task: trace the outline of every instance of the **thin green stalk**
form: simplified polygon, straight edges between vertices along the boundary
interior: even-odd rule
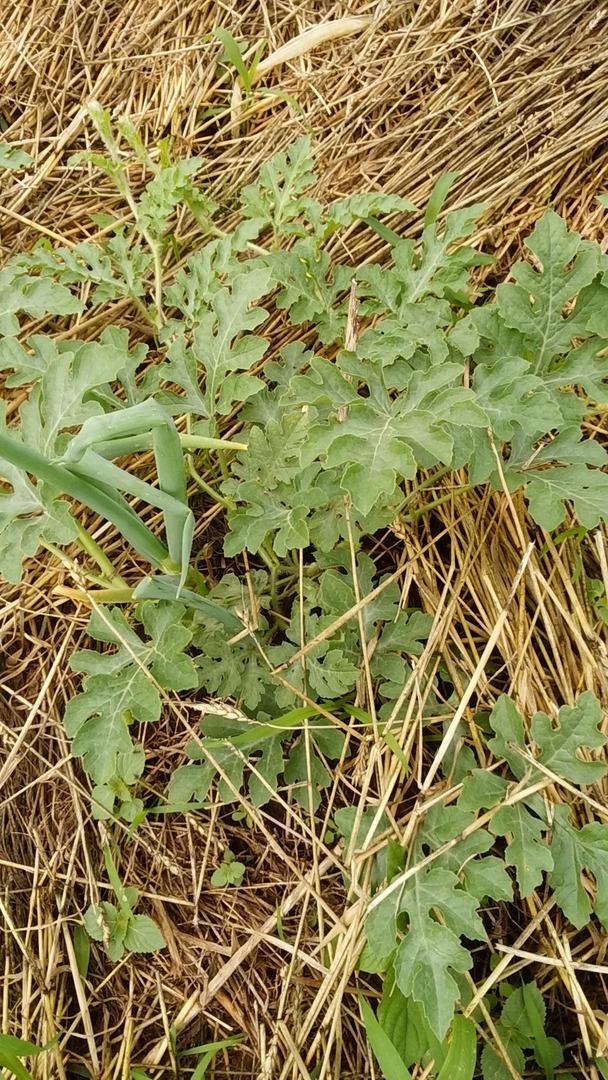
[[[190,455],[187,455],[186,461],[189,474],[199,487],[203,491],[215,502],[222,506],[226,509],[232,511],[236,509],[236,504],[230,499],[221,495],[200,476],[193,463]]]
[[[125,587],[107,588],[102,587],[88,593],[83,593],[83,600],[89,597],[97,603],[102,604],[124,604],[134,602],[133,597],[133,589],[126,585]]]
[[[454,472],[451,467],[446,466],[440,469],[436,472],[432,474],[418,484],[414,490],[405,498],[399,509],[399,513],[411,502],[415,499],[418,493],[432,486],[449,473]]]
[[[450,492],[406,515],[399,515],[403,522],[411,523],[418,518],[433,510],[451,500],[455,494],[459,494],[473,489],[473,485],[462,485],[452,489]]]
[[[218,459],[223,478],[225,479],[229,479],[230,475],[226,459],[226,455],[224,450],[220,449],[218,452]]]
[[[221,229],[210,221],[209,220],[206,226],[210,234],[219,239],[224,239],[230,234]],[[252,241],[248,241],[246,246],[251,252],[264,256],[268,256],[268,251],[261,246],[256,244]]]
[[[149,325],[156,335],[158,328],[157,323],[151,315],[149,310],[139,297],[132,294],[129,294],[134,305],[146,322]]]
[[[258,553],[272,574],[272,572],[278,569],[280,564],[269,543],[265,540],[259,549]]]
[[[146,228],[142,227],[139,218],[139,209],[136,201],[132,194],[125,176],[123,163],[118,153],[117,145],[112,137],[97,120],[89,108],[89,113],[99,133],[103,140],[109,155],[116,168],[114,178],[117,188],[133,214],[137,226],[152,252],[154,260],[155,280],[154,289],[157,318],[155,328],[159,329],[163,324],[164,320],[162,309],[162,289],[163,285],[162,268],[162,260],[160,246]]]
[[[107,582],[114,585],[127,588],[127,584],[86,528],[77,521],[78,539],[82,547],[97,564],[102,571]]]
[[[63,564],[67,564],[71,568],[73,572],[96,586],[103,586],[107,584],[104,578],[79,566],[62,548],[49,541],[41,540],[40,546],[53,555]]]
[[[160,244],[153,240],[146,230],[141,229],[143,234],[152,251],[154,260],[155,284],[155,305],[157,313],[157,328],[161,328],[164,323],[164,319],[162,299],[163,293],[163,280],[162,257],[160,248]]]
[[[278,566],[273,566],[270,570],[270,592],[271,602],[273,610],[277,612],[280,610],[277,586],[277,580]]]

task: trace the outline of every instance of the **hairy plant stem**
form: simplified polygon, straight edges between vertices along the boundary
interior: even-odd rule
[[[266,539],[259,549],[258,553],[271,573],[275,573],[279,568],[280,564],[276,556],[269,545],[268,541]]]
[[[455,495],[472,490],[474,485],[464,485],[454,487],[451,491],[427,504],[405,515],[399,514],[400,520],[405,523],[411,523],[431,511],[451,500]]]
[[[68,566],[74,574],[96,585],[103,586],[107,584],[106,579],[100,575],[95,574],[79,566],[76,561],[69,556],[63,549],[49,541],[41,541],[41,546],[51,554],[55,556],[64,566]]]
[[[76,542],[81,548],[97,565],[103,573],[97,574],[78,565],[75,560],[70,557],[65,550],[49,541],[42,541],[42,546],[61,561],[65,565],[69,565],[74,574],[101,587],[109,585],[113,588],[122,589],[129,589],[128,585],[96,542],[85,527],[77,522],[78,535]]]
[[[105,579],[109,583],[118,587],[127,587],[127,584],[119,573],[115,568],[110,560],[85,527],[77,522],[78,534],[78,540],[82,547],[97,564],[102,571]]]
[[[116,168],[113,172],[116,185],[120,193],[131,210],[137,227],[146,241],[152,253],[154,261],[154,291],[156,314],[156,319],[153,325],[157,331],[164,323],[162,305],[163,279],[162,270],[162,257],[159,243],[140,222],[138,206],[127,182],[122,161],[118,153],[117,145],[113,139],[107,135],[102,126],[95,124],[112,161]]]
[[[228,510],[232,510],[236,509],[236,504],[230,499],[221,495],[209,484],[200,476],[194,465],[191,455],[187,455],[186,460],[188,471],[190,475],[200,489],[206,493],[214,501]]]
[[[181,444],[184,449],[199,449],[207,451],[211,449],[217,450],[222,452],[231,449],[238,451],[247,451],[247,444],[221,439],[215,439],[204,436],[198,436],[187,433],[179,435]]]
[[[130,298],[136,309],[145,320],[146,322],[151,328],[156,336],[158,328],[156,321],[151,315],[146,305],[142,302],[140,298],[131,294]]]
[[[123,589],[119,587],[106,589],[102,588],[86,593],[82,593],[82,599],[86,601],[89,598],[100,604],[125,604],[133,601],[133,589],[126,585]]]
[[[277,583],[278,567],[272,567],[270,570],[270,592],[272,608],[276,611],[280,611],[278,596]]]
[[[228,479],[230,478],[230,474],[227,463],[225,451],[220,449],[218,452],[218,459],[223,478]]]
[[[446,466],[429,475],[425,480],[421,481],[405,499],[399,508],[399,514],[411,502],[413,502],[418,494],[422,491],[432,486],[445,476],[453,471],[451,467]]]

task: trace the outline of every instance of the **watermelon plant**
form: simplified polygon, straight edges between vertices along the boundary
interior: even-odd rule
[[[380,218],[402,219],[416,209],[404,198],[371,192],[323,203],[312,194],[316,181],[310,138],[304,136],[270,159],[239,195],[238,220],[230,233],[218,226],[219,207],[197,186],[200,159],[171,162],[165,143],[151,156],[125,117],[112,129],[109,114],[94,102],[89,113],[106,151],[84,156],[114,180],[131,214],[130,225],[102,217],[105,238],[61,248],[42,241],[0,269],[0,360],[8,388],[24,395],[15,416],[0,429],[0,571],[9,582],[20,581],[23,561],[45,547],[75,565],[94,608],[86,633],[104,649],[79,648],[70,661],[83,683],[63,713],[66,732],[91,781],[93,815],[136,822],[145,809],[141,793],[146,751],[131,732],[160,718],[164,692],[195,691],[234,702],[233,716],[207,714],[164,796],[174,808],[232,801],[240,790],[258,807],[284,787],[305,813],[317,813],[333,763],[344,757],[347,720],[371,730],[372,718],[354,703],[362,653],[374,641],[369,670],[378,705],[373,727],[390,751],[389,720],[433,622],[417,610],[401,610],[399,585],[370,554],[369,539],[394,522],[407,529],[425,487],[454,470],[465,470],[466,483],[522,492],[533,521],[551,531],[573,514],[584,531],[608,520],[607,454],[585,423],[605,406],[608,371],[608,257],[548,209],[525,241],[528,255],[489,293],[476,284],[475,269],[493,260],[470,242],[484,206],[442,210],[453,177],[441,178],[429,200],[419,237],[403,238]],[[505,902],[547,883],[564,915],[578,928],[594,917],[607,929],[608,826],[594,821],[578,828],[563,805],[551,811],[538,793],[549,778],[587,785],[605,774],[605,764],[581,758],[579,748],[602,748],[597,699],[586,693],[553,723],[540,713],[532,719],[531,742],[513,703],[501,697],[491,716],[488,749],[504,771],[464,774],[458,802],[426,811],[411,852],[391,852],[370,902],[361,968],[374,971],[420,1015],[425,1047],[400,1051],[405,1068],[425,1054],[443,1060],[456,1006],[466,1009],[472,942],[486,939],[480,911],[487,897]],[[23,317],[73,316],[123,299],[132,303],[151,329],[154,356],[121,325],[107,325],[96,340],[22,332]],[[205,580],[193,551],[192,490],[220,509],[226,525],[222,552],[230,567],[220,580]],[[153,929],[132,911],[135,898],[120,885],[119,908],[89,909],[87,927],[118,956],[144,926],[146,949],[158,941]],[[335,263],[330,238],[354,226],[375,230],[391,248],[388,265]],[[115,527],[143,570],[127,582],[83,522],[83,507]],[[171,214],[185,207],[200,229],[201,243],[177,270],[172,268]],[[293,340],[273,351],[269,316],[282,311]],[[138,196],[130,188],[128,165],[135,159],[151,176]],[[523,1049],[538,1050],[540,1036],[524,1033],[510,1060],[520,1069]],[[435,718],[451,714],[438,693],[427,705]],[[23,157],[0,147],[3,167],[23,166]],[[140,453],[153,458],[146,481],[135,470]],[[587,869],[598,884],[593,898],[581,882]],[[386,1035],[390,1003],[387,996],[378,1013]],[[518,797],[524,772],[536,793]],[[342,818],[341,835],[350,844],[353,824]],[[162,512],[163,530],[152,524],[150,509]],[[483,1075],[499,1076],[488,1054]],[[461,1024],[457,1036],[468,1047],[468,1029]],[[242,553],[252,567],[245,584]]]

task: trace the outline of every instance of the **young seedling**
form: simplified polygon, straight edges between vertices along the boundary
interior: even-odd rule
[[[226,849],[221,863],[213,873],[211,877],[211,884],[216,887],[223,887],[229,885],[239,886],[242,882],[246,871],[245,865],[237,860],[235,855],[228,849]]]
[[[133,910],[137,903],[138,891],[134,888],[123,885],[117,872],[108,846],[104,846],[103,851],[106,870],[117,904],[102,901],[98,904],[89,906],[84,916],[84,925],[91,938],[95,941],[102,942],[108,958],[113,961],[118,961],[126,950],[134,952],[154,952],[165,947],[164,938],[155,924],[148,916],[135,914]]]

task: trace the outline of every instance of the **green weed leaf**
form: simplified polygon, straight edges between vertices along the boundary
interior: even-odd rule
[[[34,318],[40,318],[47,314],[69,315],[81,312],[85,306],[68,289],[56,282],[16,272],[10,261],[0,271],[0,335],[13,336],[19,334],[20,326],[17,314],[24,312]]]
[[[602,762],[584,760],[577,752],[583,749],[597,749],[605,745],[607,739],[598,729],[603,714],[599,702],[592,692],[584,692],[573,707],[565,705],[559,709],[557,720],[553,722],[543,713],[534,714],[530,727],[531,738],[538,748],[537,758],[547,769],[574,783],[591,784],[605,774],[607,768]],[[490,723],[497,735],[487,744],[495,755],[506,759],[515,777],[520,780],[528,767],[524,754],[532,752],[527,750],[523,721],[512,701],[504,694],[498,700],[490,717]],[[500,778],[489,774],[485,777],[477,774],[465,783],[458,805],[464,808],[473,799],[471,809],[494,805],[498,800],[503,782]]]
[[[33,158],[29,154],[18,147],[4,142],[0,142],[0,169],[5,169],[9,170],[27,167],[32,164]]]
[[[261,168],[258,181],[241,189],[241,207],[243,215],[255,223],[256,235],[268,227],[272,228],[274,235],[287,234],[298,231],[295,224],[298,218],[309,210],[310,202],[305,195],[316,181],[309,137],[304,136],[291,144],[286,151],[276,154]]]
[[[118,609],[109,609],[104,620],[94,614],[89,623],[89,634],[98,640],[117,646],[114,652],[101,653],[83,649],[71,659],[73,670],[85,673],[82,691],[68,702],[64,714],[64,724],[74,755],[83,757],[84,766],[94,782],[101,787],[110,784],[110,788],[98,792],[102,804],[108,809],[109,792],[113,790],[115,796],[125,793],[120,781],[128,788],[142,772],[144,763],[140,750],[132,742],[128,727],[135,721],[152,722],[159,718],[161,710],[159,686],[164,689],[188,689],[198,685],[198,677],[193,662],[184,653],[193,636],[182,623],[183,607],[165,602],[156,603],[148,601],[141,608],[142,623],[150,638],[146,643],[132,628]]]
[[[160,931],[153,921],[147,916],[133,913],[129,920],[124,938],[124,945],[127,950],[137,953],[148,953],[157,951],[164,948],[166,943]]]
[[[34,485],[23,470],[11,464],[8,455],[0,457],[0,477],[4,482],[0,497],[0,572],[5,579],[11,582],[18,582],[21,578],[23,557],[34,556],[42,542],[65,545],[73,541],[77,534],[76,524],[71,516],[68,503],[55,497],[57,493],[43,484]],[[0,437],[5,430],[0,415]],[[6,492],[6,485],[12,490]]]
[[[262,389],[263,383],[257,378],[235,374],[249,368],[263,357],[268,344],[265,339],[250,333],[265,319],[267,312],[254,303],[269,290],[271,275],[267,268],[260,266],[235,274],[228,286],[221,286],[200,314],[194,331],[191,350],[180,337],[168,350],[168,361],[161,369],[162,378],[181,386],[185,392],[185,403],[204,417],[211,418],[228,414],[235,400],[241,402]],[[204,386],[199,385],[198,368],[204,376]]]
[[[527,769],[527,764],[523,755],[516,752],[518,748],[525,753],[526,749],[524,725],[522,718],[512,700],[506,695],[500,695],[488,720],[496,735],[487,743],[489,748],[496,758],[503,758],[507,761],[514,777],[518,780],[522,779]],[[494,805],[494,793],[498,788],[495,780],[483,782],[479,790],[484,799],[482,806],[486,805],[485,799],[492,799],[489,805]]]
[[[563,1052],[559,1043],[545,1034],[546,1009],[544,1001],[536,984],[530,983],[513,989],[504,1005],[496,1027],[512,1065],[518,1073],[523,1074],[525,1065],[524,1050],[532,1050],[537,1063],[543,1068],[545,1077],[552,1080],[555,1068],[563,1061]],[[482,1069],[484,1080],[505,1080],[511,1073],[492,1047],[487,1043],[482,1053]]]
[[[355,222],[386,215],[412,213],[417,209],[411,202],[399,196],[375,192],[367,194],[355,194],[331,202],[326,210],[327,228],[332,231],[339,226],[348,227]]]
[[[295,325],[310,322],[315,324],[321,343],[338,342],[343,336],[346,319],[346,313],[343,305],[337,306],[338,297],[348,289],[352,276],[352,268],[339,265],[331,270],[328,252],[318,250],[318,244],[313,238],[307,237],[297,241],[288,251],[278,251],[273,256],[271,264],[275,280],[281,287],[275,301],[279,308],[288,310],[290,322]]]

